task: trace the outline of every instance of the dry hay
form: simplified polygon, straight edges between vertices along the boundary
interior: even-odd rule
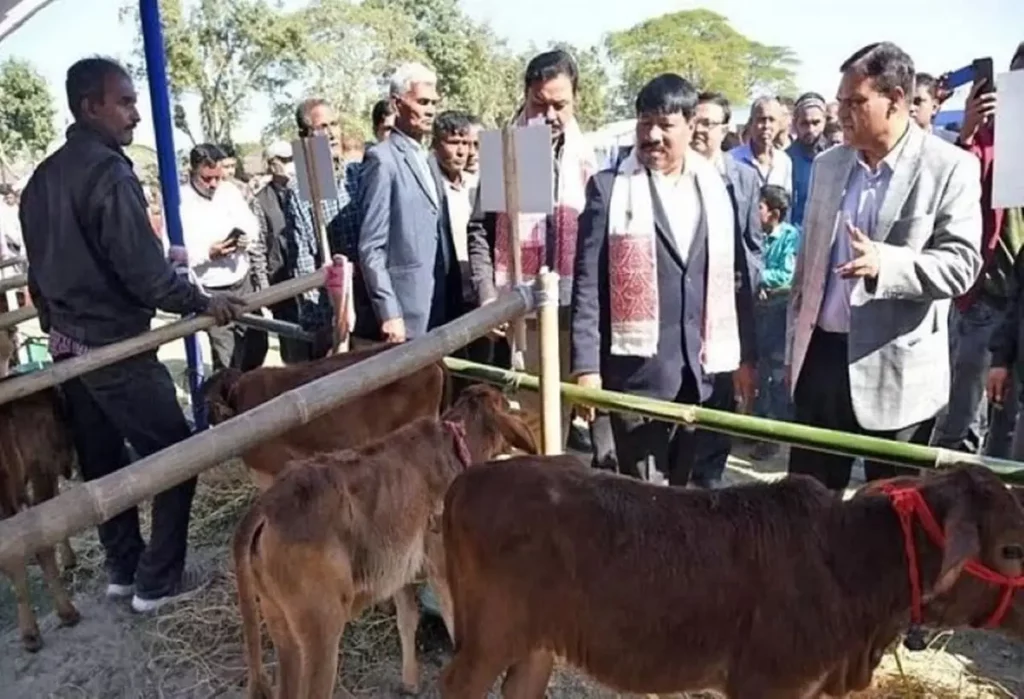
[[[246,668],[234,576],[228,545],[237,523],[256,494],[242,463],[235,460],[203,474],[197,487],[189,544],[197,551],[217,549],[216,558],[209,567],[214,569],[212,582],[192,600],[174,605],[154,618],[146,628],[148,667],[159,678],[189,677],[193,686],[177,690],[191,696],[212,696],[244,684]],[[393,663],[398,651],[394,617],[390,610],[376,607],[346,629],[341,666],[346,688],[355,691],[370,688],[364,681],[371,676],[379,676],[384,667]],[[265,663],[272,672],[276,660],[265,627],[262,631]],[[165,683],[158,678],[158,686]]]

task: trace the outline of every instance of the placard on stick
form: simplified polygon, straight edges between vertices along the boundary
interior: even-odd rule
[[[543,124],[512,129],[515,157],[516,184],[518,191],[518,213],[550,214],[553,209],[553,157],[550,126]],[[506,202],[505,169],[502,130],[489,130],[480,133],[480,198],[482,210],[488,212],[506,212]]]
[[[1024,126],[1024,71],[1012,71],[998,75],[996,80],[997,108],[995,122],[992,200],[992,208],[1014,208],[1024,206]]]
[[[293,140],[292,147],[299,195],[302,200],[310,203],[337,198],[337,187],[333,170],[333,159],[328,138],[322,134],[308,138]]]

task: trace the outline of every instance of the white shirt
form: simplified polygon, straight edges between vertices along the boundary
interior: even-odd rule
[[[702,202],[693,169],[684,166],[682,173],[673,177],[651,171],[656,190],[684,264],[688,261],[691,246],[698,232],[703,213]]]
[[[213,260],[209,256],[210,246],[223,241],[235,227],[244,232],[252,243],[258,234],[258,223],[238,188],[226,180],[219,185],[212,198],[203,197],[191,184],[181,189],[181,216],[184,241],[190,265],[199,283],[206,288],[216,289],[234,286],[244,279],[250,267],[247,251],[235,252]]]
[[[468,225],[472,208],[472,202],[470,198],[470,189],[464,181],[461,185],[453,183],[446,178],[443,178],[445,194],[448,210],[456,256],[460,262],[468,261]]]

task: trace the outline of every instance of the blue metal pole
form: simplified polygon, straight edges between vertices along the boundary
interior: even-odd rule
[[[183,246],[183,238],[180,211],[180,197],[173,134],[173,122],[169,98],[164,45],[158,0],[139,0],[140,14],[145,58],[150,95],[163,202],[163,213],[169,241],[172,245]],[[204,430],[207,426],[205,407],[198,391],[203,377],[203,363],[197,336],[193,335],[185,338],[189,386],[192,399],[193,413],[197,430]]]

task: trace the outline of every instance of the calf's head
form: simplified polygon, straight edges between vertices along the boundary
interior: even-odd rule
[[[206,404],[210,424],[215,425],[225,421],[235,416],[237,411],[234,402],[234,391],[239,380],[242,376],[242,372],[232,368],[226,368],[216,372],[201,385],[200,392],[201,398]]]
[[[938,575],[930,580],[922,580],[925,596],[924,622],[941,627],[973,626],[980,627],[994,622],[1000,630],[1024,637],[1024,589],[1003,583],[1024,577],[1024,503],[1020,491],[1012,492],[994,473],[982,467],[967,467],[917,478],[902,478],[887,482],[900,488],[918,488],[941,528],[945,539]],[[886,483],[875,483],[863,488],[862,494],[879,492]],[[1008,593],[1013,596],[1004,612],[996,615]],[[997,581],[986,580],[984,569],[999,576]],[[935,546],[931,542],[924,544],[926,534],[918,534],[919,545]],[[914,518],[915,531],[921,532],[920,519]]]
[[[465,388],[452,406],[442,416],[443,421],[461,424],[465,427],[466,442],[473,464],[488,461],[515,448],[530,454],[540,453],[536,437],[524,420],[512,411],[504,395],[496,389],[479,383]]]

